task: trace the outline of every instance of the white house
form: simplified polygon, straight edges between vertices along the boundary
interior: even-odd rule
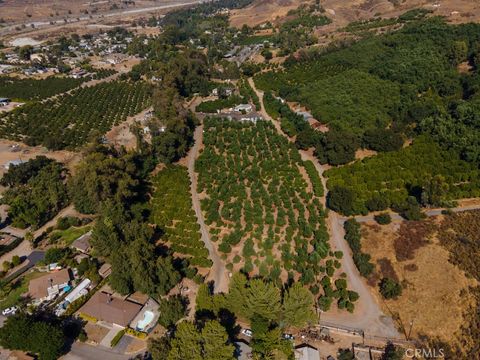
[[[253,106],[250,104],[239,104],[241,105],[237,105],[233,110],[233,111],[238,112],[247,112],[247,113],[252,111],[253,110]]]

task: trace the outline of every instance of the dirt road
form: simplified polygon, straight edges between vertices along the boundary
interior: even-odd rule
[[[476,210],[480,210],[480,205],[466,205],[448,209],[455,213]],[[428,217],[437,216],[442,214],[442,211],[447,210],[444,208],[436,208],[434,209],[429,209],[423,212]],[[356,220],[361,223],[375,221],[374,217],[375,213],[362,216],[355,216]],[[388,212],[392,220],[397,221],[403,221],[404,219],[397,213],[390,211],[384,211]],[[341,219],[345,220],[348,219],[344,217]]]
[[[210,258],[213,263],[211,270],[209,273],[208,280],[214,280],[214,290],[216,293],[221,292],[227,292],[228,288],[228,274],[224,264],[217,252],[210,238],[208,230],[204,220],[197,191],[197,175],[194,169],[195,160],[198,155],[199,149],[203,139],[203,126],[199,126],[195,129],[194,138],[195,143],[188,155],[188,171],[191,183],[191,191],[193,206],[195,212],[201,229],[201,238],[209,252]]]
[[[341,327],[347,327],[361,329],[367,334],[375,336],[394,338],[400,338],[400,335],[396,329],[393,320],[389,317],[384,315],[379,305],[376,300],[372,295],[365,281],[361,276],[353,262],[350,248],[344,239],[343,218],[333,211],[329,211],[327,222],[330,235],[330,244],[333,249],[342,251],[344,254],[342,261],[342,269],[347,275],[349,288],[355,291],[361,296],[355,305],[355,310],[353,314],[343,311],[331,311],[321,314],[321,321]],[[279,133],[284,135],[278,122],[273,120],[265,110],[263,102],[263,93],[256,88],[252,78],[249,78],[249,82],[256,93],[260,100],[261,108],[259,111],[266,120],[272,121]],[[300,151],[303,160],[311,160],[314,164],[325,187],[325,180],[323,176],[323,168],[316,158],[307,152]],[[322,201],[325,205],[325,196]]]

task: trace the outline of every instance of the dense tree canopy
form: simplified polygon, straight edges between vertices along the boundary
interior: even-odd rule
[[[27,352],[31,352],[38,355],[40,360],[54,360],[58,359],[66,340],[65,336],[61,328],[56,325],[52,325],[44,321],[36,319],[32,316],[21,313],[10,317],[6,320],[2,328],[0,328],[0,345],[5,348],[15,350],[19,350]]]
[[[86,156],[83,162],[79,164],[76,170],[76,175],[69,181],[69,190],[76,209],[82,213],[94,213],[99,211],[102,203],[107,200],[112,200],[119,203],[127,202],[136,196],[137,192],[136,188],[139,184],[135,166],[132,155],[126,156],[110,148],[100,146],[93,149]]]
[[[65,184],[66,171],[60,163],[44,158],[39,158],[28,161],[27,163],[12,167],[1,181],[10,186],[3,195],[2,202],[9,205],[9,216],[15,226],[23,228],[30,226],[37,227],[41,226],[57,214],[68,203],[68,196]]]
[[[205,323],[202,329],[198,329],[197,325],[184,321],[178,325],[174,338],[171,342],[171,348],[167,360],[186,360],[184,359],[200,360],[204,359],[209,360],[215,360],[219,359],[234,360],[234,346],[228,343],[228,336],[223,326],[216,321],[209,321]]]

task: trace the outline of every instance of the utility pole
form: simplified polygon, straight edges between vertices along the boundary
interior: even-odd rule
[[[407,338],[408,342],[410,339],[410,338],[413,326],[413,321],[414,323],[413,318],[410,322],[410,326]]]

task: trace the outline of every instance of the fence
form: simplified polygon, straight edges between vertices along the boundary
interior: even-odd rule
[[[353,336],[358,336],[362,338],[362,344],[364,345],[376,343],[375,344],[379,343],[383,344],[392,343],[396,345],[403,346],[407,346],[415,343],[412,341],[396,338],[378,336],[366,334],[364,330],[360,329],[336,324],[323,321],[320,321],[320,324],[316,327],[324,328],[334,332],[352,335]]]

